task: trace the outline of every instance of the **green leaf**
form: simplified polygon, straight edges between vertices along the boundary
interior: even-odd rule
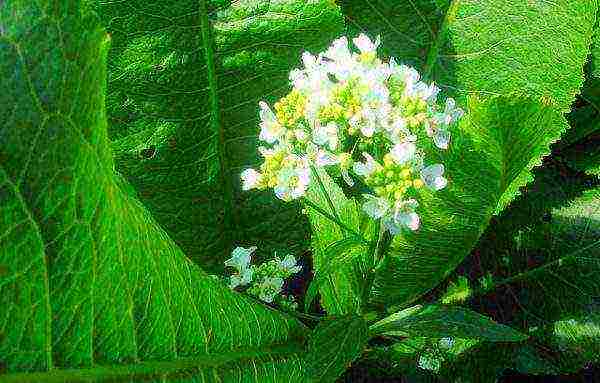
[[[309,310],[311,304],[322,285],[329,280],[330,276],[335,272],[346,266],[351,264],[362,256],[367,251],[355,237],[347,237],[329,244],[323,251],[324,264],[318,269],[305,294],[304,301],[305,311]]]
[[[506,0],[454,0],[447,14],[436,43],[437,52],[431,49],[429,56],[431,77],[442,85],[456,90],[457,94],[476,92],[483,94],[509,94],[516,91],[534,96],[549,97],[564,111],[568,111],[583,82],[583,67],[587,58],[598,6],[597,1],[579,1],[561,0],[554,2],[517,2]]]
[[[594,32],[591,48],[591,76],[600,79],[600,29],[597,22]]]
[[[379,53],[387,57],[393,56],[421,71],[425,69],[428,53],[436,41],[442,22],[450,4],[451,0],[422,0],[400,1],[372,0],[367,1],[355,0],[340,0],[340,4],[346,20],[346,32],[350,38],[362,33],[366,33],[372,37],[380,35],[383,43]]]
[[[83,374],[97,380],[110,379],[131,380],[139,374],[159,380],[178,379],[181,373],[194,369],[193,377],[231,381],[264,381],[257,375],[269,368],[268,376],[281,372],[300,382],[300,346],[294,341],[304,333],[304,326],[291,318],[236,294],[192,263],[158,225],[114,170],[104,106],[106,58],[110,40],[84,2],[76,0],[6,1],[0,5],[0,80],[5,91],[0,94],[0,229],[0,360],[5,372],[39,372],[47,375],[32,375],[31,380],[43,381],[62,380],[61,376],[78,381]],[[27,375],[7,375],[0,379],[28,380]],[[277,352],[275,345],[289,342],[289,349]]]
[[[360,210],[355,201],[347,198],[340,187],[331,179],[323,169],[316,169],[312,177],[317,179],[310,184],[306,196],[309,203],[305,206],[312,230],[312,244],[314,268],[317,276],[322,274],[322,278],[327,278],[328,283],[318,282],[321,296],[321,303],[328,313],[334,315],[360,313],[361,295],[359,288],[361,275],[355,273],[353,265],[346,263],[365,264],[366,251],[364,246],[343,247],[339,253],[335,254],[331,249],[332,244],[341,243],[350,238],[354,241],[361,240],[355,233],[361,233],[361,219]],[[328,271],[332,262],[340,267],[333,272]],[[337,222],[341,223],[345,228],[341,227]],[[335,260],[330,259],[335,256]]]
[[[550,222],[538,224],[521,235],[521,249],[512,256],[517,259],[526,257],[538,260],[539,266],[514,275],[496,283],[498,285],[515,284],[519,286],[517,297],[521,313],[514,321],[530,327],[537,326],[544,330],[539,336],[541,340],[549,342],[564,356],[561,360],[561,368],[573,371],[579,369],[588,361],[598,362],[600,353],[600,317],[598,309],[600,261],[600,189],[596,188],[584,192],[566,206],[552,209]]]
[[[431,153],[431,161],[444,163],[449,183],[447,188],[435,193],[424,190],[419,196],[420,206],[418,211],[421,217],[422,225],[418,231],[396,236],[392,244],[389,266],[377,275],[373,292],[373,300],[390,304],[412,302],[440,281],[461,262],[474,246],[494,213],[498,211],[513,198],[515,192],[531,178],[530,169],[539,164],[541,158],[547,154],[550,143],[556,141],[567,128],[564,118],[553,106],[518,97],[506,97],[500,96],[481,101],[471,98],[467,115],[453,132],[453,142],[449,149],[442,153]]]
[[[440,338],[441,337],[451,337],[479,339],[495,342],[521,341],[527,339],[526,336],[507,326],[495,322],[484,316],[466,308],[455,306],[436,305],[422,306],[418,305],[391,315],[370,326],[371,333],[378,334],[393,331],[404,333],[409,336]]]
[[[232,247],[239,245],[255,245],[259,247],[259,257],[269,258],[274,250],[301,254],[309,245],[308,225],[297,204],[278,201],[272,191],[241,191],[240,174],[245,168],[258,165],[258,101],[264,100],[271,104],[290,90],[288,75],[290,70],[301,65],[302,50],[315,52],[323,49],[343,30],[343,20],[339,9],[332,0],[234,1],[207,1],[207,12],[198,7],[204,3],[197,0],[134,0],[125,2],[100,0],[96,8],[114,41],[109,57],[109,78],[107,102],[109,121],[109,136],[113,142],[117,168],[133,185],[140,199],[158,221],[193,261],[210,271],[220,273]]]
[[[310,335],[308,348],[307,365],[309,376],[316,382],[334,382],[356,358],[360,356],[368,340],[368,328],[366,323],[362,317],[358,316],[347,316],[343,317],[330,317],[320,322]]]

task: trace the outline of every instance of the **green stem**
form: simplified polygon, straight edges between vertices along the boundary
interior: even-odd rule
[[[359,233],[354,230],[343,223],[338,219],[310,200],[306,197],[304,197],[304,203],[309,207],[313,209],[326,218],[335,223],[341,228],[347,231],[356,237],[362,242],[368,246],[372,243],[366,239]]]
[[[362,302],[367,303],[372,289],[373,282],[374,283],[376,267],[375,267],[378,254],[379,250],[380,252],[381,241],[384,234],[385,227],[380,220],[378,227],[376,227],[376,238],[372,242],[372,244],[369,250],[369,256],[368,260],[369,264],[369,272],[365,287],[363,291]]]

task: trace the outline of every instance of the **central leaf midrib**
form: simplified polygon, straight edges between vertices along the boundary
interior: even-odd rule
[[[27,372],[2,375],[2,383],[44,382],[49,383],[57,383],[81,381],[111,382],[128,381],[133,378],[150,378],[156,376],[176,375],[188,372],[197,374],[206,372],[206,370],[225,366],[229,364],[250,362],[257,358],[266,357],[272,360],[294,357],[300,359],[304,351],[302,346],[297,343],[288,343],[290,344],[259,348],[250,348],[231,352],[191,358],[179,358],[167,361],[150,361],[131,364],[99,365],[92,368],[78,369],[52,369],[47,372]]]
[[[453,21],[457,11],[460,0],[452,0],[440,25],[434,40],[433,40],[431,45],[428,51],[425,65],[426,75],[429,81],[433,80],[434,73],[434,69],[436,65],[439,55],[439,51],[443,42],[443,38],[444,32],[448,25]]]
[[[221,112],[219,104],[215,60],[215,54],[212,36],[212,27],[208,15],[206,0],[199,0],[199,15],[200,19],[202,44],[205,52],[210,103],[210,109],[211,113],[210,122],[213,132],[218,133],[218,143],[217,147],[219,162],[220,179],[223,192],[223,233],[225,250],[225,254],[228,254],[232,243],[230,238],[233,227],[233,201],[232,184],[230,180],[227,164],[225,130],[221,118]]]

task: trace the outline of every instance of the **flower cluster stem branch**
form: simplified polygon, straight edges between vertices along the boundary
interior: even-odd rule
[[[309,207],[313,209],[326,218],[335,223],[341,228],[347,231],[356,237],[362,242],[367,245],[369,245],[372,243],[359,233],[349,227],[343,223],[337,218],[330,214],[325,210],[304,196],[304,203]]]
[[[337,213],[337,210],[336,210],[332,200],[327,192],[323,183],[318,173],[313,165],[310,166],[310,167],[313,174],[317,180],[319,187],[320,190],[322,194],[326,200],[329,207],[331,211],[333,216],[339,221],[341,222],[341,220]]]

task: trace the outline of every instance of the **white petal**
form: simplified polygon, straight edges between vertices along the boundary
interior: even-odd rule
[[[361,133],[366,137],[371,137],[374,135],[375,131],[375,125],[373,122],[369,122],[367,123],[362,125],[360,129]]]
[[[281,186],[275,186],[274,188],[274,192],[276,196],[280,199],[285,201],[289,201],[291,199],[289,191],[289,189],[285,187]]]
[[[366,161],[365,163],[357,162],[354,164],[353,169],[356,174],[364,177],[369,175],[374,172],[378,168],[378,164],[370,154],[363,152],[362,154]]]
[[[444,172],[444,166],[441,164],[433,164],[421,170],[421,178],[425,184],[429,187],[434,190],[439,190],[444,188],[447,184],[447,180],[442,175]]]
[[[253,169],[245,169],[241,174],[241,178],[243,182],[242,187],[243,190],[249,190],[257,187],[258,183],[259,183],[261,178],[261,174],[255,170]]]
[[[391,234],[395,235],[399,234],[402,230],[402,227],[390,216],[384,218],[382,222],[385,226],[391,233]]]
[[[260,101],[259,104],[260,109],[259,114],[261,121],[260,126],[261,130],[259,135],[259,139],[266,142],[270,143],[274,143],[278,139],[280,134],[283,133],[283,130],[276,119],[275,115],[270,108],[264,101]]]
[[[416,149],[416,145],[412,142],[404,142],[395,145],[390,152],[391,156],[395,160],[397,164],[401,165],[413,159],[415,155]]]
[[[376,50],[380,43],[380,36],[377,36],[376,40],[377,41],[373,42],[369,39],[369,37],[364,34],[361,33],[358,37],[354,38],[353,41],[354,45],[363,53],[372,52]]]
[[[342,177],[346,184],[351,187],[354,186],[354,182],[346,169],[342,169],[341,172]]]
[[[377,197],[367,194],[364,195],[366,200],[362,207],[365,212],[371,217],[375,219],[378,219],[382,217],[388,212],[390,208],[389,204],[387,200],[383,198]]]
[[[314,55],[310,54],[310,53],[306,51],[302,53],[302,60],[304,65],[307,70],[310,70],[316,66],[317,61]]]
[[[230,282],[229,286],[232,290],[233,289],[242,284],[242,278],[238,275],[231,275],[230,278]]]
[[[433,136],[433,139],[434,143],[438,148],[443,149],[447,149],[449,145],[450,137],[450,132],[444,129],[438,129]]]
[[[339,161],[337,157],[333,154],[324,150],[320,149],[316,152],[316,157],[315,164],[319,167],[327,166],[337,164]]]
[[[403,213],[398,215],[397,218],[398,222],[405,226],[414,231],[418,229],[420,225],[420,220],[419,215],[413,212],[409,212],[411,213]]]

